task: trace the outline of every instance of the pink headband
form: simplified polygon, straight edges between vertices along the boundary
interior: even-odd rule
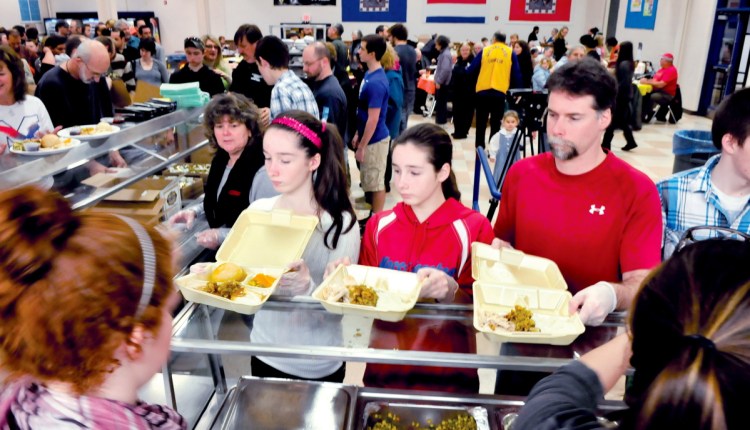
[[[287,117],[280,117],[273,120],[271,124],[277,124],[282,125],[291,129],[295,131],[310,141],[314,145],[318,148],[322,150],[322,143],[320,137],[308,127],[301,122],[295,119]]]

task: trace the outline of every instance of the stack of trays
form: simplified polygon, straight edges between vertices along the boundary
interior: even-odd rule
[[[202,107],[210,101],[210,94],[201,91],[198,82],[191,82],[193,83],[177,84],[162,84],[160,87],[161,96],[168,98],[177,102],[177,108]]]

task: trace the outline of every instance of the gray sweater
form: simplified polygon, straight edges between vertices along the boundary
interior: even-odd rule
[[[341,316],[307,309],[293,310],[295,311],[262,309],[255,316],[253,329],[250,336],[251,343],[258,343],[282,345],[342,346]],[[326,212],[320,215],[319,224],[314,231],[303,253],[302,257],[309,269],[312,281],[305,295],[309,296],[322,281],[326,266],[331,261],[348,256],[353,264],[358,261],[360,242],[360,231],[357,223],[347,232],[341,234],[336,249],[328,249],[324,243],[324,235],[333,222],[331,216]],[[309,359],[299,359],[262,356],[258,358],[282,372],[306,378],[320,378],[330,375],[342,365],[342,361],[336,361]],[[250,205],[249,209],[271,211],[278,200],[279,196],[270,198],[257,200]],[[350,217],[345,215],[344,220],[345,227],[350,221]]]

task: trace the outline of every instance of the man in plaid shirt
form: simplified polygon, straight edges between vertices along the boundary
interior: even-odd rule
[[[259,70],[266,83],[274,86],[271,93],[270,120],[272,120],[281,113],[290,110],[303,110],[320,119],[319,112],[316,101],[312,92],[308,86],[288,68],[290,55],[288,48],[282,40],[275,36],[265,36],[258,42],[255,52],[255,56],[259,66]]]
[[[662,215],[664,227],[663,259],[667,258],[671,255],[681,236],[687,229],[697,226],[711,226],[726,227],[750,234],[750,205],[748,201],[750,197],[750,87],[736,92],[722,102],[715,114],[712,127],[712,139],[715,146],[722,153],[712,157],[701,167],[678,173],[657,183],[662,206]]]

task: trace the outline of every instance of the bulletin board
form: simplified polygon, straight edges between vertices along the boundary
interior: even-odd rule
[[[625,28],[632,28],[653,30],[655,27],[658,0],[628,0],[626,13]]]

